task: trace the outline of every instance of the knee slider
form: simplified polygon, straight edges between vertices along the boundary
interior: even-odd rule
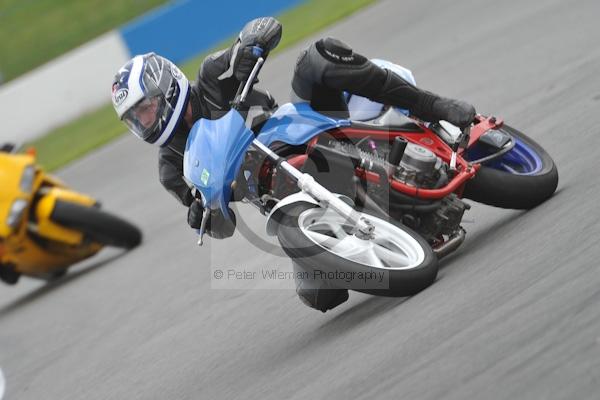
[[[327,60],[336,64],[355,65],[362,65],[367,59],[363,56],[354,52],[352,48],[343,42],[335,38],[327,37],[316,42],[315,46],[320,55]]]

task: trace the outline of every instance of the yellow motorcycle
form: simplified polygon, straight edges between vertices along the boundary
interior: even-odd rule
[[[105,246],[113,246],[130,249],[135,247],[141,243],[142,235],[139,229],[127,221],[101,210],[99,203],[92,197],[73,191],[58,179],[46,173],[36,165],[35,153],[31,152],[24,154],[12,154],[14,146],[6,145],[0,149],[0,279],[9,284],[15,284],[21,275],[48,280],[55,279],[65,274],[69,266],[94,255]]]

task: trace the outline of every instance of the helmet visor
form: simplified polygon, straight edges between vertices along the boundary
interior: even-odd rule
[[[155,90],[149,90],[147,95],[137,102],[136,104],[123,114],[122,120],[135,135],[147,142],[153,143],[158,139],[166,124],[173,112],[172,106],[166,99],[163,93],[155,87]]]

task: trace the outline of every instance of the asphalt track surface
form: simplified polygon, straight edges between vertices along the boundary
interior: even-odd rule
[[[145,232],[145,244],[128,255],[108,250],[74,268],[66,278],[51,285],[23,278],[18,286],[0,290],[0,366],[6,378],[6,399],[238,399],[390,398],[419,399],[594,399],[600,398],[600,352],[599,181],[600,33],[600,3],[594,0],[568,1],[381,1],[326,31],[346,41],[370,57],[389,58],[412,69],[420,87],[475,103],[479,112],[497,114],[541,143],[555,159],[560,171],[559,190],[551,200],[528,212],[496,209],[475,204],[466,216],[467,240],[457,253],[443,262],[437,283],[412,298],[378,298],[353,292],[350,301],[325,315],[301,305],[292,289],[270,289],[291,286],[291,282],[241,282],[229,282],[210,278],[216,269],[257,271],[268,269],[288,270],[291,264],[285,257],[260,250],[239,233],[229,240],[196,247],[194,233],[186,227],[185,212],[157,182],[156,151],[127,136],[63,170],[60,174],[68,183],[101,199],[108,210],[117,210],[139,224]],[[270,60],[262,72],[262,82],[284,103],[288,95],[293,62],[302,44]],[[262,216],[245,206],[237,213],[265,239]]]

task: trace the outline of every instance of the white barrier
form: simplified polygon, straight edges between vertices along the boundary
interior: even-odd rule
[[[118,32],[113,31],[99,37],[72,51],[0,87],[0,114],[2,118],[0,129],[0,143],[7,141],[22,142],[33,139],[47,132],[51,129],[66,123],[109,102],[111,93],[109,84],[118,68],[129,59],[129,52]]]

